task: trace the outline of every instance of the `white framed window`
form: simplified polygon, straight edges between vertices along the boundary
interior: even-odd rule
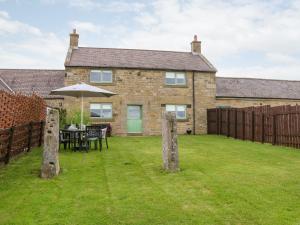
[[[97,118],[111,119],[112,117],[112,103],[91,103],[90,106],[90,117]]]
[[[186,77],[185,73],[181,72],[166,72],[165,79],[165,83],[168,85],[186,85]]]
[[[186,107],[187,109],[186,105],[166,105],[166,111],[169,112],[175,112],[176,114],[176,118],[179,119],[187,119]]]
[[[110,70],[91,70],[90,75],[90,82],[93,83],[112,83],[113,79],[112,71]]]

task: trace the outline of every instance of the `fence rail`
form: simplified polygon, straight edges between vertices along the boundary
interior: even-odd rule
[[[24,152],[29,152],[32,147],[41,146],[43,138],[43,134],[44,122],[40,121],[41,122],[31,122],[26,124],[13,127],[5,129],[0,129],[0,162],[8,163],[11,158]]]
[[[216,108],[207,110],[208,134],[224,135],[230,137],[243,140],[247,140],[264,143],[271,143],[274,145],[279,145],[297,148],[300,148],[300,106],[296,105],[297,106],[284,105],[286,106],[279,106],[273,107],[267,106],[240,108],[230,108],[226,109]]]

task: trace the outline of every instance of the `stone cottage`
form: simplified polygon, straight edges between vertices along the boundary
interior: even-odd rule
[[[216,89],[215,78],[216,70],[201,53],[201,44],[196,35],[191,43],[191,52],[183,52],[129,49],[78,47],[79,36],[75,30],[70,35],[70,44],[65,63],[65,86],[83,82],[117,93],[117,95],[109,98],[87,98],[84,105],[85,113],[91,116],[92,123],[100,123],[107,122],[111,123],[114,133],[120,135],[157,135],[161,133],[161,115],[164,110],[176,112],[179,133],[185,133],[187,129],[191,129],[193,133],[198,134],[206,133],[206,109],[215,106],[215,99]],[[69,113],[74,112],[79,105],[79,100],[65,97],[64,105]]]

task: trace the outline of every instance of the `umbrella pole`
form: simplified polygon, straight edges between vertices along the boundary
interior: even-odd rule
[[[80,127],[82,130],[83,126],[83,96],[81,96],[81,123]]]

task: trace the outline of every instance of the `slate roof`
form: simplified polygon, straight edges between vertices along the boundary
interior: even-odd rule
[[[7,85],[4,80],[0,77],[0,91],[3,91],[12,92],[12,91]]]
[[[65,66],[78,67],[100,67],[123,68],[148,69],[162,69],[186,71],[217,72],[216,70],[208,60],[202,55],[196,55],[189,52],[179,52],[169,51],[149,50],[127,49],[105,48],[98,48],[80,47],[76,49],[73,49],[71,55],[70,60],[66,62]]]
[[[35,93],[45,98],[62,98],[55,96],[50,96],[49,94],[51,90],[65,86],[64,85],[64,80],[65,70],[50,70],[28,69],[0,69],[0,78],[15,92],[20,92],[24,94],[30,94]],[[0,81],[0,90],[2,85]]]
[[[300,99],[300,81],[278,80],[265,79],[243,78],[238,78],[216,77],[216,98],[226,97],[247,98],[257,98],[280,99]]]

